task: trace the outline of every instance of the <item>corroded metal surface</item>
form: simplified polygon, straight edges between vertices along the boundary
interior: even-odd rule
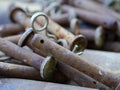
[[[21,78],[30,79],[43,80],[40,76],[40,75],[39,71],[32,67],[28,66],[20,65],[12,64],[1,62],[0,63],[0,72],[1,70],[0,76],[3,76],[13,78]]]
[[[19,40],[22,35],[23,34],[18,34],[20,35],[14,35],[6,37],[4,37],[4,39],[12,42],[16,44],[17,44]]]
[[[62,8],[64,11],[69,12],[67,11],[72,9],[75,10],[75,11],[80,19],[81,19],[89,23],[91,23],[95,25],[100,25],[108,29],[117,29],[117,22],[115,18],[108,16],[107,18],[106,15],[100,15],[96,13],[90,12],[86,11],[88,10],[78,9],[67,5],[63,5]]]
[[[7,24],[5,25],[1,25],[0,28],[0,36],[4,37],[7,36],[18,34],[20,32],[24,31],[24,27],[18,24]]]
[[[61,62],[60,61],[57,65],[58,69],[65,75],[69,78],[76,82],[78,85],[85,87],[97,88],[101,90],[103,89],[108,90],[109,90],[109,88],[101,83],[97,81],[83,73],[74,68],[73,68],[70,66]]]
[[[47,29],[49,32],[55,35],[60,39],[64,39],[68,42],[69,46],[69,49],[72,50],[73,50],[74,46],[77,45],[78,45],[78,49],[76,51],[78,52],[83,51],[86,47],[87,43],[86,39],[83,35],[79,36],[80,35],[76,36],[72,34],[72,33],[68,31],[64,28],[62,27],[58,24],[53,21],[49,18],[49,23]],[[36,21],[38,24],[43,26],[45,22],[44,18],[38,17],[36,20]]]
[[[67,0],[68,2],[69,3],[79,8],[81,8],[85,9],[89,11],[100,13],[105,15],[106,13],[107,16],[111,16],[116,18],[116,19],[120,20],[119,13],[116,12],[111,10],[110,9],[103,6],[98,3],[95,2],[91,0],[77,0],[71,1],[73,0]]]
[[[95,80],[86,75],[81,72],[80,72],[77,70],[67,65],[60,62],[58,62],[57,67],[64,75],[76,82],[78,83],[76,84],[80,84],[78,85],[87,87],[100,88],[108,88]],[[32,48],[33,51],[38,54],[41,55],[46,56],[50,54],[46,51],[42,51],[36,48],[31,44],[31,39],[32,41],[33,34],[32,34],[28,36],[24,43],[25,44]],[[10,39],[8,38],[7,40],[14,42],[14,39],[16,42],[16,38],[20,36],[15,36],[17,37],[13,36],[15,37],[11,39],[10,37]]]
[[[58,24],[63,25],[63,26],[68,25],[69,21],[68,19],[69,15],[69,13],[64,13],[66,14],[61,14],[58,16],[51,17],[51,19],[58,23]]]
[[[56,23],[49,19],[49,23],[48,28],[47,28],[50,33],[54,34],[60,39],[65,39],[69,44],[70,51],[71,50],[73,50],[73,45],[74,47],[77,43],[78,46],[77,52],[78,50],[78,52],[85,49],[87,44],[86,38],[84,36],[80,37],[82,36],[75,36],[71,33],[69,32],[65,29]],[[19,23],[24,26],[26,27],[30,27],[31,26],[30,22],[30,18],[28,18],[23,10],[19,8],[15,8],[11,13],[10,16],[11,20],[15,22]],[[36,27],[38,28],[42,26],[43,26],[43,25],[45,22],[44,18],[39,18],[38,16],[37,23],[35,23]],[[78,41],[82,41],[82,43],[80,42]]]
[[[7,54],[8,55],[15,58],[16,59],[24,62],[32,66],[41,71],[42,70],[43,70],[43,74],[42,72],[41,75],[44,74],[45,74],[44,76],[46,77],[43,77],[47,79],[51,78],[55,69],[55,64],[56,66],[55,60],[54,62],[53,58],[48,58],[50,59],[46,58],[45,58],[36,54],[32,52],[30,52],[22,48],[21,48],[18,46],[8,41],[1,38],[0,39],[0,50]],[[44,63],[44,67],[42,67],[43,65]],[[50,68],[47,68],[48,67]]]
[[[116,88],[120,81],[119,77],[115,74],[114,74],[111,72],[96,65],[90,62],[85,60],[86,59],[81,58],[68,50],[63,47],[60,46],[44,37],[42,35],[36,34],[32,40],[32,44],[39,49],[44,52],[46,51],[51,55],[53,55],[56,59],[65,63],[75,68],[84,73],[105,84],[106,85],[107,85],[112,88]]]

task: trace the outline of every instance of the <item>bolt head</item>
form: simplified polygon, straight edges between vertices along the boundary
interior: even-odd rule
[[[78,45],[78,47],[76,51],[74,52],[76,53],[81,52],[86,49],[87,45],[87,39],[84,37],[86,36],[80,35],[76,36],[75,38],[70,45],[70,50],[72,51],[75,45]]]

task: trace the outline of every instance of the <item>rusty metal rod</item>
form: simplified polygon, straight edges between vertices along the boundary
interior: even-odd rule
[[[76,82],[77,82],[78,85],[87,87],[98,88],[102,88],[100,87],[104,88],[108,88],[107,87],[101,84],[95,80],[82,73],[75,69],[67,65],[60,62],[57,64],[58,69],[59,69],[63,74]],[[38,52],[40,51],[36,50],[37,49],[32,47],[33,51],[34,51],[39,54],[41,54],[41,53],[46,56],[43,52]],[[10,41],[15,41],[13,40],[12,40]],[[66,72],[67,70],[67,74]]]
[[[4,39],[12,42],[16,44],[18,44],[18,41],[22,35],[23,34],[18,34],[20,35],[14,35],[6,37],[4,37]]]
[[[119,18],[120,14],[108,8],[103,6],[98,3],[91,0],[73,0],[75,1],[71,0],[67,0],[68,3],[77,7],[80,8],[87,9],[85,10],[90,11],[98,13],[109,16],[111,16],[117,19],[118,20],[120,20],[120,16]]]
[[[61,14],[58,16],[50,17],[52,20],[59,24],[64,26],[69,24],[69,19],[68,21],[69,15],[69,13],[63,13],[65,14]]]
[[[98,88],[102,88],[107,89],[108,87],[104,85],[90,77],[85,74],[70,66],[59,61],[58,60],[57,66],[58,70],[64,74],[65,76],[74,81],[79,85],[85,87]],[[32,48],[34,52],[36,52],[38,54],[46,56],[47,54],[48,53],[38,50],[35,49],[37,48]]]
[[[73,67],[86,74],[89,76],[90,76],[106,85],[112,88],[116,88],[118,85],[120,81],[119,76],[116,76],[118,75],[112,73],[112,72],[106,70],[88,61],[83,59],[84,58],[81,58],[77,55],[76,55],[70,51],[53,42],[49,40],[45,37],[41,36],[43,35],[36,34],[33,38],[32,41],[32,45],[33,45],[39,49],[44,52],[49,52],[47,53],[53,56],[58,60],[67,64]]]
[[[89,41],[93,41],[95,37],[95,29],[83,29],[85,28],[81,29],[81,28],[75,32],[77,33],[75,34],[81,34],[85,35],[88,40]]]
[[[60,7],[63,8],[61,9],[65,11],[68,12],[72,9],[75,10],[76,13],[80,19],[85,21],[86,22],[91,23],[95,25],[102,26],[108,29],[112,29],[110,30],[114,29],[112,30],[117,29],[117,23],[116,19],[113,18],[109,16],[104,15],[100,15],[96,13],[87,11],[86,10],[78,9],[68,5],[64,5]]]
[[[83,73],[74,68],[73,68],[70,66],[61,62],[57,63],[57,66],[60,71],[70,79],[74,81],[79,85],[85,87],[95,88],[100,89],[101,88],[108,89],[108,87],[104,85],[90,77]]]
[[[40,77],[40,75],[39,71],[32,67],[23,65],[12,64],[8,63],[0,62],[0,69],[1,73],[0,71],[0,76],[10,77],[11,79],[11,77],[16,78],[20,78],[31,79],[42,80],[44,79]]]
[[[1,38],[0,39],[0,50],[7,54],[8,55],[13,57],[18,60],[22,61],[34,67],[38,70],[40,70],[41,76],[46,79],[47,79],[51,78],[55,69],[56,64],[52,57],[49,57],[45,58],[36,54],[32,52],[30,52],[22,48],[21,48],[18,46],[8,41]]]
[[[58,62],[57,67],[63,74],[71,79],[76,82],[77,82],[77,84],[88,87],[101,88],[99,87],[105,88],[106,88],[106,87],[95,80],[86,75],[81,72],[80,72],[77,70],[67,65],[60,62]],[[44,52],[39,50],[31,45],[31,39],[33,38],[30,38],[34,36],[32,34],[28,36],[28,37],[23,44],[25,44],[29,46],[29,47],[33,49],[33,51],[40,55],[46,56],[49,55],[46,50],[45,52],[44,50]],[[14,39],[16,43],[16,38],[20,37],[19,38],[21,37],[17,36],[19,37],[15,36],[17,37],[11,38],[13,39],[9,38],[11,39],[7,38],[7,40],[14,42]],[[66,72],[67,70],[67,74]]]
[[[73,50],[74,46],[77,45],[78,45],[78,49],[75,51],[78,51],[79,53],[79,51],[84,49],[86,46],[86,42],[85,37],[78,36],[74,36],[73,34],[69,32],[65,29],[56,23],[54,22],[50,19],[49,18],[49,23],[48,28],[47,28],[49,32],[55,35],[60,39],[66,39],[64,40],[68,41],[69,46],[70,50]],[[10,15],[11,20],[25,26],[26,27],[30,27],[31,26],[30,21],[30,19],[28,18],[23,10],[19,8],[14,8],[16,9],[13,9]],[[44,18],[40,18],[38,17],[36,21],[38,21],[37,23],[39,23],[39,24],[37,24],[37,28],[38,26],[39,25],[39,28],[41,25],[42,27],[45,22],[45,19]],[[36,24],[36,22],[35,23]]]
[[[25,30],[26,29],[22,26],[18,24],[7,24],[5,25],[6,24],[0,26],[0,36],[3,37],[17,34]]]
[[[87,40],[90,41],[94,41],[95,45],[98,47],[102,47],[104,45],[105,39],[105,29],[104,31],[103,27],[100,26],[95,29],[97,30],[91,29],[82,29],[76,30],[76,33],[79,34],[84,34],[82,35],[86,36]]]

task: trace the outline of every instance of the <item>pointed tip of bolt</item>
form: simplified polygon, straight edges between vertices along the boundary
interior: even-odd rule
[[[14,15],[16,11],[22,11],[24,14],[25,12],[22,8],[16,7],[14,7],[10,10],[9,17],[12,22],[16,22],[14,18]]]
[[[96,29],[95,34],[95,42],[96,46],[101,47],[103,46],[105,37],[105,33],[103,28],[104,27],[100,26]]]
[[[87,39],[84,37],[86,36],[80,35],[76,36],[75,38],[70,45],[70,50],[74,50],[72,49],[76,46],[74,45],[78,45],[78,47],[76,51],[74,52],[76,53],[81,52],[85,50],[87,46]]]
[[[40,68],[40,73],[41,77],[47,80],[51,80],[53,76],[54,72],[56,69],[56,62],[52,56],[47,56],[43,62]]]

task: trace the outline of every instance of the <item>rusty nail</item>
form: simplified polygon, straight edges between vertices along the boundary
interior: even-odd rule
[[[69,13],[66,13],[62,14],[58,16],[50,17],[52,20],[63,26],[68,25],[69,21],[68,19]]]
[[[29,46],[32,50],[40,55],[46,56],[49,54],[45,53],[44,53],[40,51],[32,45],[31,44],[31,39],[33,36],[32,32],[28,34],[31,34],[27,36],[29,37],[24,38],[22,42],[21,39],[19,43],[21,43],[18,45],[22,46],[26,45],[25,44]],[[59,82],[65,82],[66,81],[66,77],[61,74],[60,72],[56,72],[55,74],[57,75],[54,75],[54,81]],[[13,42],[18,43],[18,42],[22,35],[15,35],[17,36],[14,36],[11,38],[8,37],[3,39]],[[16,39],[17,37],[17,41]],[[29,30],[29,29],[28,28],[28,30]]]

